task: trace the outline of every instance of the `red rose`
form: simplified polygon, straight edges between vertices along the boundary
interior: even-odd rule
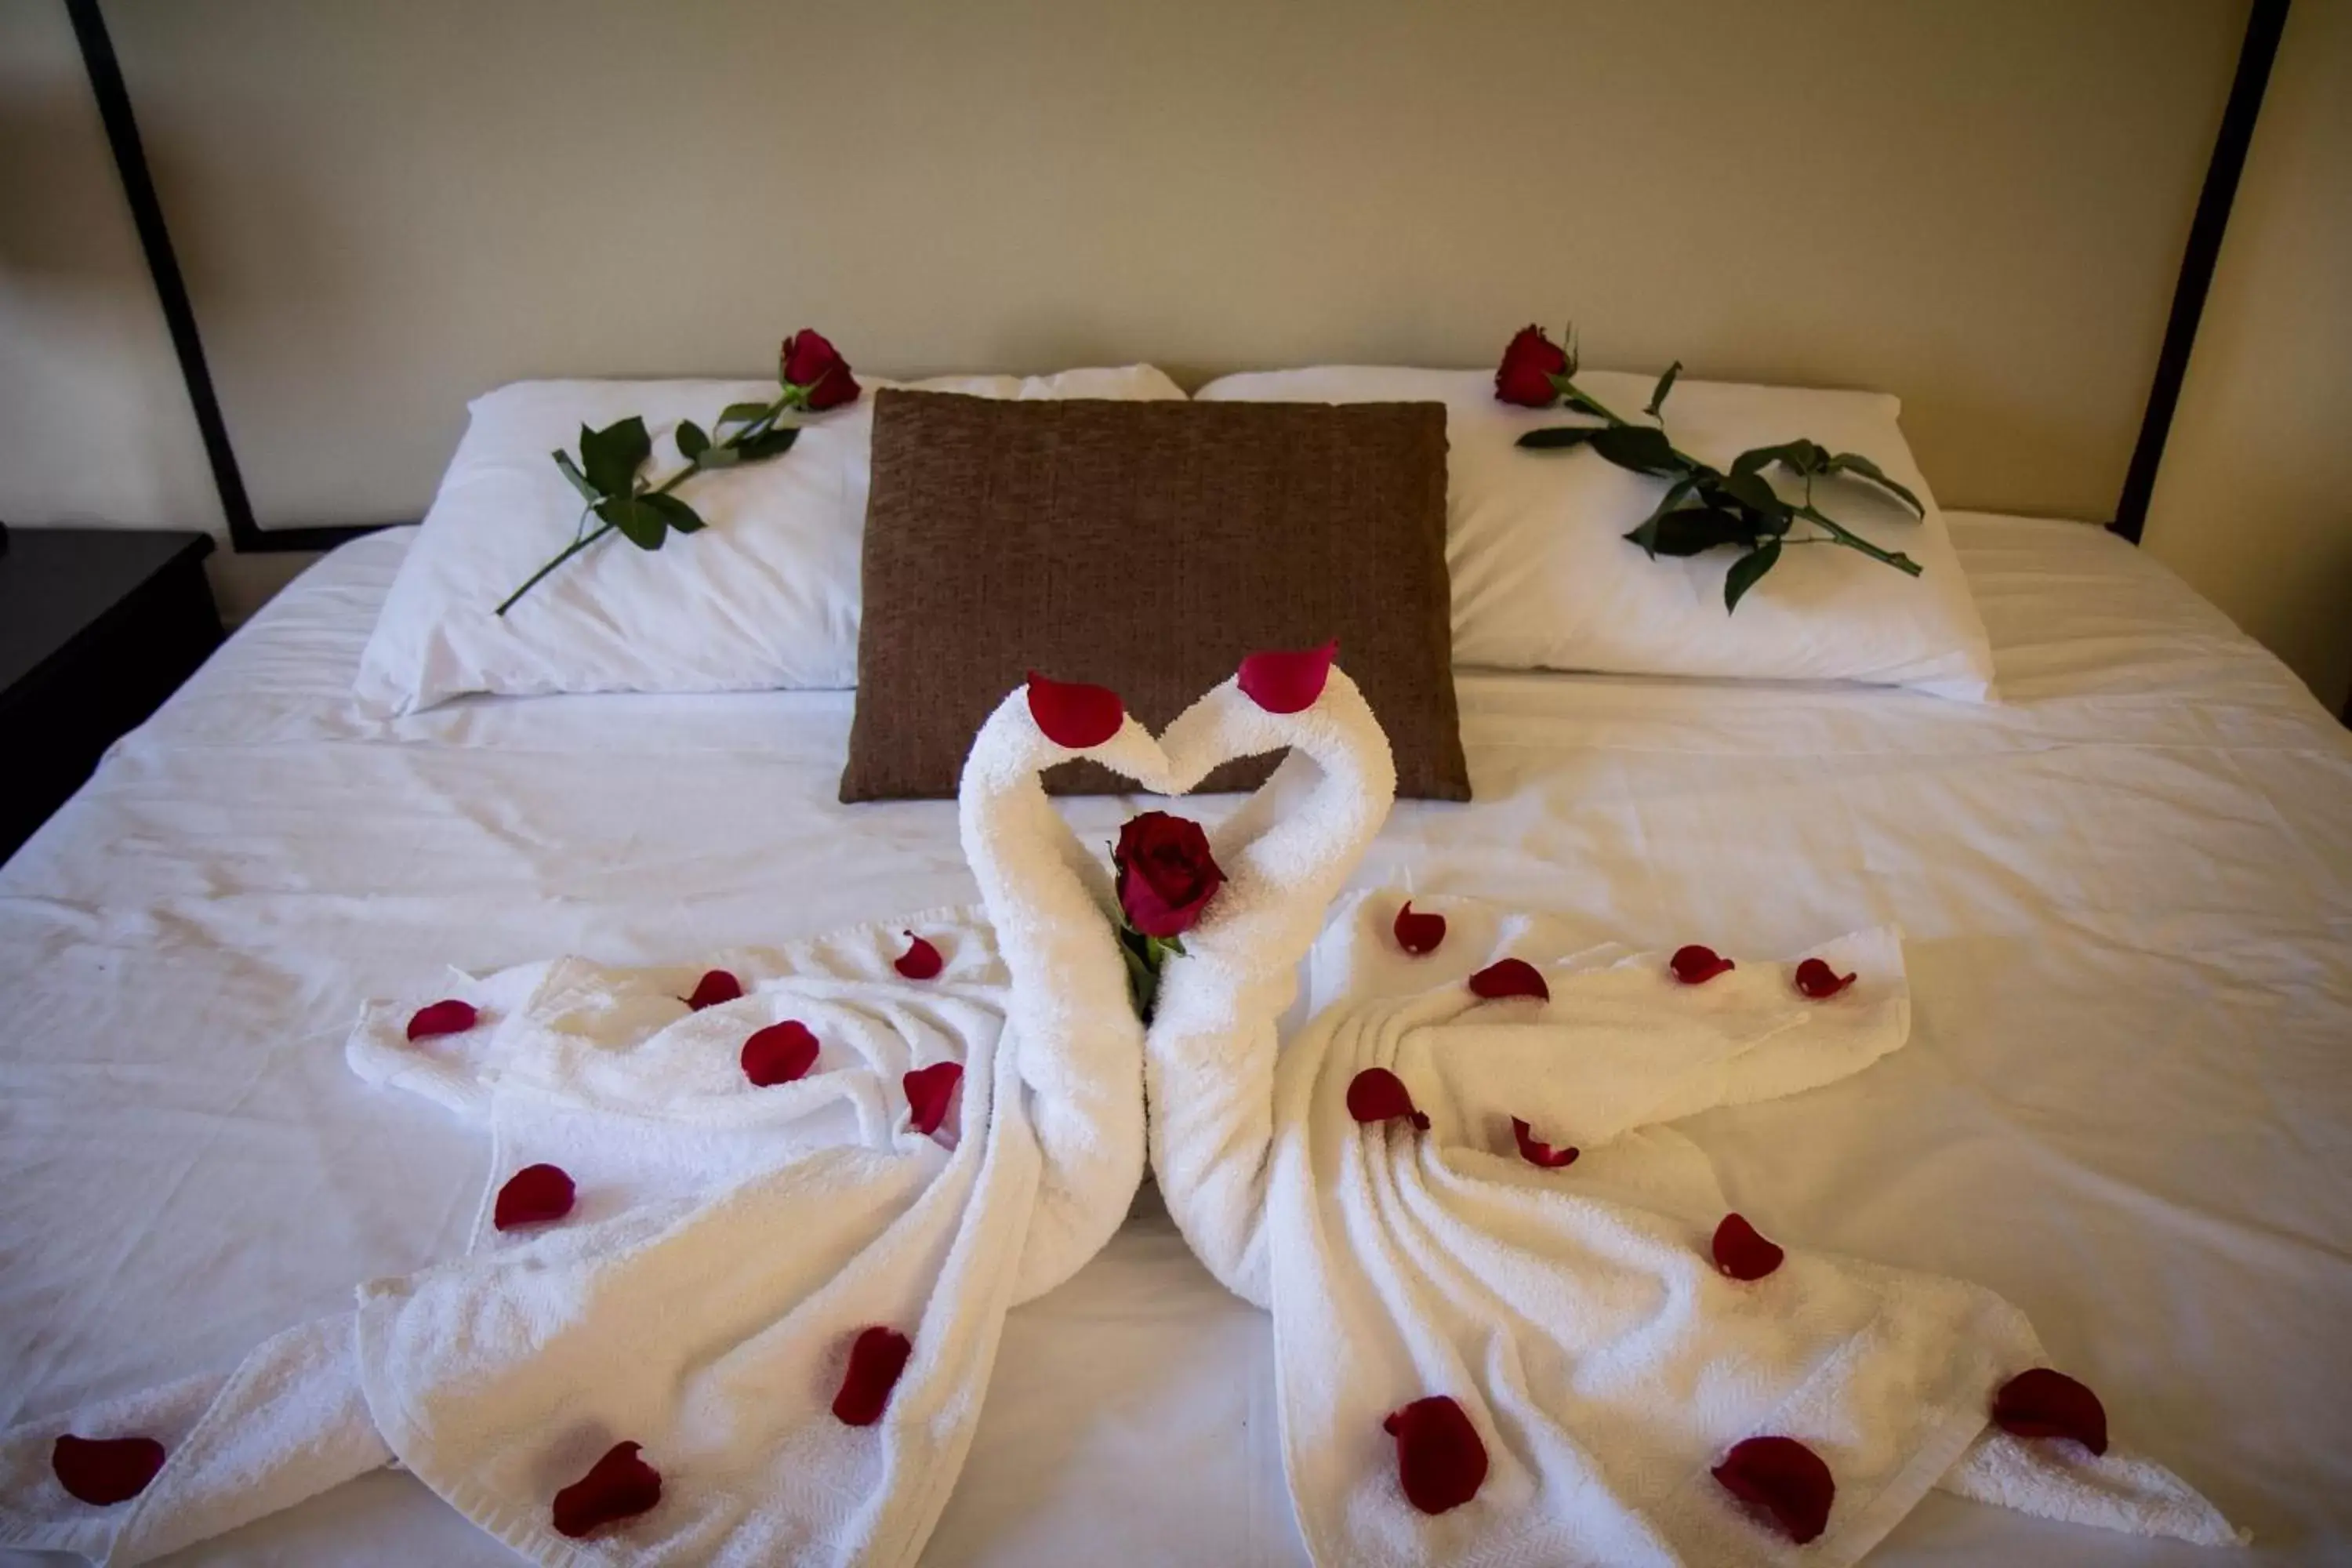
[[[784,340],[781,348],[779,380],[784,384],[804,386],[814,385],[829,370],[837,365],[847,368],[845,363],[829,341],[813,329],[803,329]]]
[[[784,341],[780,353],[779,381],[802,392],[805,407],[813,411],[821,411],[854,401],[861,392],[848,363],[821,333],[805,328]]]
[[[1194,927],[1205,906],[1225,881],[1223,874],[1213,858],[1206,835],[1196,822],[1157,811],[1139,815],[1125,823],[1113,853],[1118,901],[1130,925],[1149,937],[1173,938]]]
[[[1549,407],[1556,402],[1559,395],[1550,378],[1574,374],[1567,351],[1551,342],[1539,327],[1531,325],[1520,331],[1508,344],[1496,376],[1496,396],[1502,401],[1531,407]]]

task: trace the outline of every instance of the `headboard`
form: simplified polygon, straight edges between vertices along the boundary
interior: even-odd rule
[[[1055,0],[761,5],[748,1],[105,0],[103,10],[255,516],[264,527],[410,519],[422,511],[476,392],[525,375],[764,373],[784,331],[820,324],[864,367],[891,374],[1154,360],[1190,383],[1231,369],[1335,361],[1485,365],[1517,325],[1576,316],[1591,364],[1647,370],[1679,356],[1693,376],[1885,388],[1904,396],[1906,428],[1945,503],[2099,518],[2115,512],[2249,14],[2243,0],[1973,0],[1963,5],[1864,0],[1423,3],[1420,0]]]

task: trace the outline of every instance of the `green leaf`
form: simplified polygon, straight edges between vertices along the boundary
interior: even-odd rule
[[[632,459],[635,465],[642,465],[652,454],[652,439],[641,416],[631,416],[606,427],[600,435],[608,440],[616,443],[624,454]]]
[[[651,438],[641,417],[631,416],[596,432],[583,426],[581,436],[581,461],[587,479],[602,497],[626,497],[633,488],[636,473],[651,453]]]
[[[574,463],[569,453],[560,449],[551,454],[552,459],[568,482],[580,493],[584,500],[592,504],[602,499],[600,493],[592,486]]]
[[[1677,359],[1659,379],[1644,412],[1654,418],[1661,418],[1661,410],[1682,368],[1682,363]]]
[[[1786,520],[1793,510],[1759,473],[1736,471],[1713,481],[1706,488],[1729,498],[1742,507],[1766,517]]]
[[[1658,477],[1679,477],[1688,472],[1684,461],[1675,455],[1664,432],[1652,426],[1613,426],[1597,432],[1589,442],[1592,449],[1618,467]]]
[[[1154,1011],[1159,983],[1158,972],[1131,946],[1122,940],[1119,949],[1127,966],[1131,999],[1139,1018],[1149,1023]]]
[[[638,504],[654,509],[670,528],[680,533],[691,534],[699,531],[705,526],[703,521],[688,504],[674,495],[649,493],[636,498]]]
[[[703,452],[698,458],[698,467],[707,471],[732,468],[740,461],[740,454],[732,447],[714,445]]]
[[[1853,473],[1883,488],[1906,502],[1916,516],[1924,517],[1924,509],[1918,499],[1910,489],[1886,476],[1873,460],[1858,453],[1843,453],[1828,458],[1822,465],[1823,471],[1831,473]]]
[[[733,448],[740,461],[755,461],[780,455],[790,448],[797,439],[801,430],[796,426],[787,426],[764,432],[740,443]]]
[[[1531,449],[1570,449],[1586,444],[1608,427],[1604,426],[1582,426],[1549,427],[1527,432],[1517,438],[1517,446]]]
[[[1724,593],[1727,614],[1734,611],[1741,599],[1776,563],[1781,552],[1781,542],[1775,536],[1734,563],[1726,578]]]
[[[751,402],[731,404],[723,408],[717,423],[721,426],[730,423],[753,423],[766,416],[769,411],[769,405]]]
[[[1671,510],[1650,525],[1654,544],[1653,554],[1685,558],[1724,544],[1756,545],[1759,531],[1754,521],[1744,514],[1720,508],[1704,506]]]
[[[1646,519],[1622,537],[1643,546],[1654,560],[1658,552],[1656,546],[1657,527],[1661,519],[1676,507],[1691,491],[1697,482],[1696,477],[1686,476],[1672,484]]]
[[[1806,438],[1780,445],[1750,449],[1735,460],[1731,471],[1735,474],[1755,473],[1777,461],[1800,475],[1816,472],[1829,460],[1825,449]]]
[[[599,502],[594,510],[600,519],[610,524],[633,544],[643,550],[658,551],[664,541],[667,526],[662,512],[648,502],[654,498],[616,496]]]
[[[676,436],[677,445],[681,455],[691,463],[699,458],[711,445],[710,437],[694,420],[680,420]]]

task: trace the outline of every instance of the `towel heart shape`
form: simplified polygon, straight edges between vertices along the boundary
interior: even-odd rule
[[[1377,827],[1394,795],[1393,765],[1376,720],[1336,659],[1337,641],[1308,648],[1256,652],[1241,660],[1234,676],[1205,693],[1155,736],[1106,688],[1057,679],[1034,670],[999,719],[1024,718],[1034,737],[1019,764],[1035,771],[1080,755],[1122,776],[1144,793],[1169,797],[1187,795],[1223,763],[1286,749],[1306,752],[1321,769],[1311,813],[1278,775],[1266,781],[1213,835],[1219,864],[1231,878],[1245,870],[1258,890],[1257,908],[1297,907],[1294,899],[1324,904],[1336,889],[1323,862],[1297,851],[1305,834],[1345,831],[1358,819]],[[1241,921],[1231,900],[1212,900],[1200,925],[1185,934],[1188,948]]]
[[[1262,753],[1290,743],[1247,721],[1248,712],[1289,717],[1310,709],[1325,690],[1339,647],[1335,640],[1316,648],[1255,652],[1242,661],[1235,678],[1205,694],[1156,738],[1127,711],[1121,700],[1108,688],[1055,679],[1032,670],[1024,688],[1026,706],[1040,732],[1057,748],[1089,755],[1150,793],[1172,796],[1188,794],[1209,772],[1226,762]]]

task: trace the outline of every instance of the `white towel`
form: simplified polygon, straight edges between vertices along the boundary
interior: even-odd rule
[[[470,1032],[412,1045],[404,1025],[422,997],[367,1008],[348,1050],[356,1071],[488,1121],[494,1172],[467,1257],[362,1289],[357,1313],[280,1336],[228,1379],[199,1379],[0,1437],[0,1540],[130,1563],[218,1532],[396,1458],[483,1529],[538,1563],[902,1563],[915,1559],[946,1500],[972,1434],[1006,1308],[1066,1279],[1111,1235],[1144,1169],[1139,1040],[1108,907],[1108,878],[1079,874],[1085,857],[1041,791],[1038,772],[1074,754],[1041,734],[1017,690],[983,726],[967,766],[960,809],[965,846],[994,924],[949,910],[676,968],[614,969],[571,958],[452,984],[481,1015]],[[663,1480],[656,1507],[580,1542],[554,1531],[551,1499],[618,1442],[635,1442]],[[49,1475],[49,1446],[65,1430],[85,1436],[154,1436],[170,1457],[142,1496],[105,1509],[73,1500]],[[854,1339],[874,1325],[906,1332],[913,1352],[877,1425],[845,1426],[830,1410]],[[573,1178],[576,1205],[557,1224],[502,1233],[490,1223],[496,1191],[514,1171],[543,1161]],[[753,1087],[738,1060],[748,1035],[790,1018],[815,1032],[820,1057],[799,1082]],[[910,1128],[902,1074],[944,1061],[964,1068],[956,1104],[937,1139]],[[1158,776],[1159,751],[1132,721],[1089,756]],[[736,974],[741,996],[696,1012],[682,1001],[706,965]],[[932,979],[902,978],[903,927],[937,946],[945,965]]]
[[[287,1330],[258,1347],[234,1373],[198,1376],[104,1402],[76,1413],[72,1419],[24,1426],[0,1438],[0,1545],[74,1553],[91,1561],[144,1562],[269,1514],[393,1461],[369,1418],[356,1381],[352,1316],[344,1314]],[[87,1439],[149,1436],[165,1446],[169,1461],[145,1490],[131,1500],[100,1509],[68,1495],[51,1473],[51,1445],[66,1430]]]
[[[1171,794],[1189,789],[1223,760],[1290,748],[1291,754],[1261,791],[1211,834],[1213,853],[1228,878],[1161,976],[1155,1014],[1144,1046],[1151,1165],[1172,1215],[1195,1253],[1227,1288],[1262,1308],[1267,1304],[1264,1193],[1271,1148],[1276,1022],[1294,998],[1299,964],[1315,942],[1328,908],[1385,819],[1394,791],[1394,767],[1385,736],[1352,679],[1334,668],[1318,701],[1286,716],[1265,711],[1229,681],[1202,698],[1171,725],[1163,740]]]
[[[1896,932],[1862,932],[1815,951],[1856,984],[1821,1002],[1799,994],[1790,965],[1746,963],[1700,985],[1675,980],[1664,954],[1563,956],[1546,923],[1448,899],[1418,906],[1450,919],[1437,954],[1411,957],[1391,934],[1401,895],[1372,895],[1340,911],[1309,966],[1315,1019],[1277,1050],[1276,1027],[1325,908],[1385,816],[1393,782],[1384,741],[1354,688],[1335,676],[1320,702],[1287,718],[1208,698],[1168,734],[1171,784],[1225,755],[1290,745],[1287,814],[1272,795],[1218,836],[1219,862],[1236,874],[1168,968],[1145,1047],[1152,1163],[1170,1211],[1213,1274],[1273,1314],[1286,1467],[1308,1550],[1327,1565],[1795,1561],[1801,1551],[1726,1493],[1709,1472],[1744,1437],[1793,1436],[1827,1462],[1838,1490],[1826,1529],[1802,1560],[1849,1563],[1872,1547],[1942,1477],[1952,1490],[2057,1518],[2220,1543],[2238,1539],[2210,1505],[2162,1468],[2112,1448],[2103,1460],[2063,1440],[2022,1441],[1987,1426],[1992,1392],[2043,1358],[2024,1317],[1991,1293],[1963,1283],[1796,1251],[1767,1278],[1742,1284],[1716,1271],[1708,1242],[1727,1206],[1704,1155],[1662,1123],[1710,1108],[1800,1092],[1862,1069],[1907,1038],[1910,1009]],[[1405,1500],[1385,1416],[1433,1394],[1456,1400],[1485,1445],[1491,1468],[1471,1502],[1431,1516]],[[1368,1068],[1394,1072],[1427,1121],[1359,1124],[1346,1104],[1351,1081]],[[1479,1000],[1465,977],[1504,956],[1533,961],[1549,979],[1551,999]],[[1540,1142],[1583,1151],[1573,1165],[1545,1170],[1518,1154],[1513,1119]]]
[[[2225,1543],[2235,1537],[2216,1511],[2168,1472],[2116,1448],[2096,1460],[2072,1442],[2020,1440],[1987,1427],[1993,1391],[2046,1359],[2024,1317],[1992,1293],[1961,1282],[1801,1251],[1751,1283],[1718,1274],[1708,1244],[1726,1210],[1719,1194],[1647,1176],[1654,1155],[1622,1136],[1649,1122],[1810,1089],[1858,1070],[1905,1042],[1909,1015],[1898,940],[1882,930],[1816,950],[1855,985],[1822,1002],[1799,994],[1790,964],[1748,962],[1698,986],[1677,982],[1664,953],[1580,963],[1515,943],[1547,975],[1552,999],[1481,1002],[1457,979],[1414,996],[1335,1001],[1286,1049],[1278,1071],[1268,1230],[1285,1444],[1303,1530],[1319,1561],[1346,1563],[1794,1561],[1799,1552],[1722,1489],[1710,1473],[1738,1441],[1764,1435],[1795,1437],[1825,1461],[1838,1489],[1827,1529],[1802,1559],[1848,1563],[1873,1547],[1967,1453],[1952,1489],[2053,1517]],[[1388,1412],[1432,1394],[1455,1398],[1484,1438],[1492,1468],[1473,1503],[1432,1518],[1405,1501],[1379,1430]],[[1318,974],[1393,968],[1393,893],[1342,914],[1328,942],[1367,959],[1322,955]],[[1371,1066],[1395,1071],[1432,1125],[1358,1125],[1343,1104],[1349,1080]],[[1494,921],[1448,900],[1421,906],[1449,916],[1450,967],[1476,966],[1505,955],[1462,940]],[[1514,1117],[1543,1142],[1583,1150],[1575,1164],[1547,1171],[1517,1153]]]

